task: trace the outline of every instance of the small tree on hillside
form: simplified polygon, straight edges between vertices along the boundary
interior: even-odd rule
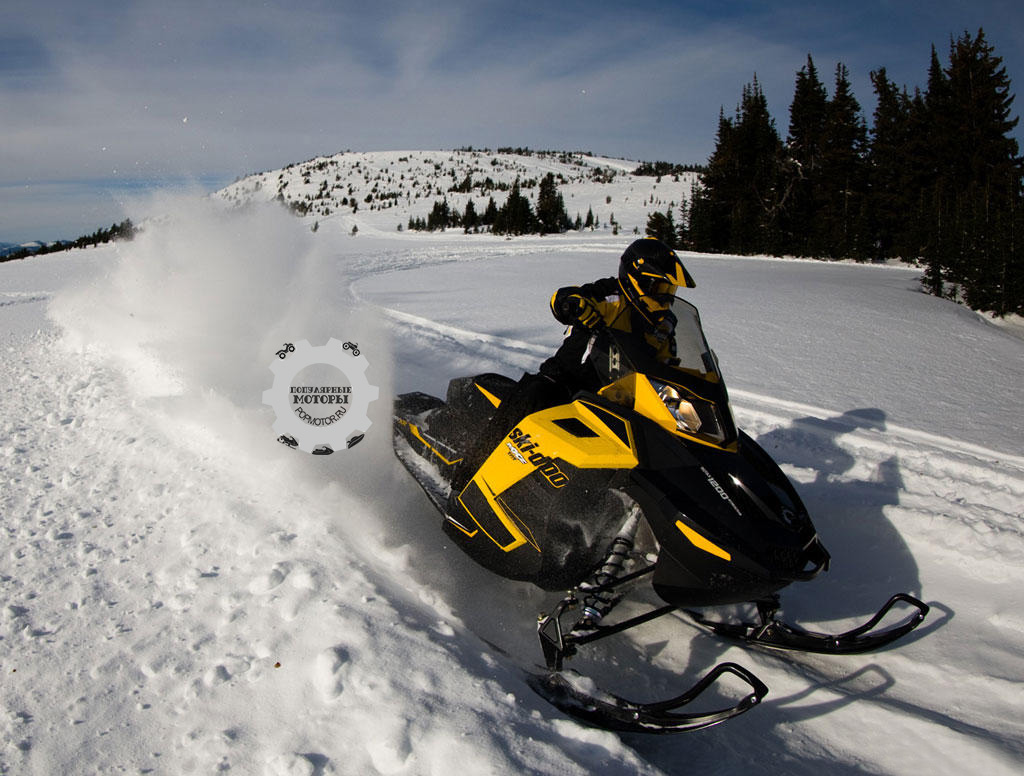
[[[479,225],[480,219],[476,212],[474,201],[469,198],[462,218],[462,224],[465,232],[468,233],[476,229]]]
[[[677,246],[677,232],[671,210],[664,213],[657,211],[650,214],[646,224],[645,234],[649,237],[655,238],[659,240],[669,247],[675,249]]]
[[[520,191],[520,181],[517,177],[505,203],[498,211],[492,229],[493,233],[514,235],[527,234],[537,231],[537,219],[529,201]]]
[[[558,192],[554,174],[550,172],[540,181],[537,203],[537,210],[536,215],[541,233],[559,233],[567,231],[572,225],[565,208],[563,197]]]
[[[483,227],[492,227],[497,218],[498,210],[493,197],[489,197],[488,203],[480,222]]]

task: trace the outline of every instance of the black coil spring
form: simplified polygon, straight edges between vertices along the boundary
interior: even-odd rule
[[[633,538],[619,534],[613,541],[603,565],[588,582],[582,583],[578,588],[584,593],[583,606],[585,616],[596,622],[605,616],[614,606],[618,599],[613,591],[612,586],[618,578],[624,574],[627,560],[634,546]]]

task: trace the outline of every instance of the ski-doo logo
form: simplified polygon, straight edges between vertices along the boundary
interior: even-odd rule
[[[523,464],[527,463],[526,459],[523,456],[513,443],[507,441],[506,444],[508,449],[508,453],[510,457],[519,462]]]
[[[560,488],[567,484],[569,479],[558,467],[553,460],[536,449],[539,445],[531,439],[530,434],[524,434],[520,428],[516,427],[509,433],[509,450],[516,453],[516,457],[519,461],[532,464],[549,482],[554,488]]]

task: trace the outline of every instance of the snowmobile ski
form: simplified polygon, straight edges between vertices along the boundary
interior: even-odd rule
[[[538,633],[548,670],[544,675],[531,675],[528,681],[532,689],[565,713],[592,726],[619,732],[650,733],[670,733],[696,730],[718,724],[747,711],[759,703],[768,692],[767,686],[750,671],[734,663],[720,663],[687,691],[667,700],[642,703],[625,699],[595,686],[594,682],[575,671],[564,669],[564,660],[576,654],[578,647],[631,629],[677,610],[675,606],[665,605],[610,625],[601,623],[623,596],[617,590],[653,572],[653,563],[630,573],[607,579],[601,584],[584,584],[570,592],[550,614],[541,616],[538,621]],[[695,712],[680,712],[682,708],[695,701],[724,674],[736,675],[749,686],[750,692],[731,707]],[[568,628],[567,612],[582,609],[582,615]],[[594,578],[606,576],[608,563]]]
[[[544,675],[532,675],[528,681],[533,690],[568,715],[594,727],[621,732],[644,733],[672,733],[697,730],[721,723],[747,711],[757,705],[768,692],[767,686],[748,670],[736,664],[725,662],[717,665],[695,685],[685,693],[664,701],[645,703],[631,701],[593,687],[593,683],[573,671],[551,672]],[[678,711],[695,701],[724,674],[736,675],[750,687],[750,692],[734,705],[727,708],[687,713]]]
[[[908,594],[900,593],[892,596],[884,606],[864,624],[841,634],[831,634],[809,631],[795,625],[786,623],[774,617],[778,607],[778,597],[757,602],[760,623],[730,623],[710,620],[702,613],[692,610],[684,610],[694,621],[717,634],[749,644],[775,649],[831,654],[857,654],[875,650],[906,635],[922,622],[930,609],[928,605]],[[901,602],[908,604],[915,610],[908,618],[898,624],[876,631],[874,630],[894,607]]]

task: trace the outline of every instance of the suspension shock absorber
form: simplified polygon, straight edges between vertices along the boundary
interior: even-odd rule
[[[583,616],[579,627],[586,628],[595,627],[611,610],[619,600],[613,589],[615,582],[625,574],[630,552],[633,550],[637,531],[639,526],[639,508],[634,504],[625,522],[611,543],[608,554],[600,569],[587,581],[579,585],[579,589],[583,596]]]

